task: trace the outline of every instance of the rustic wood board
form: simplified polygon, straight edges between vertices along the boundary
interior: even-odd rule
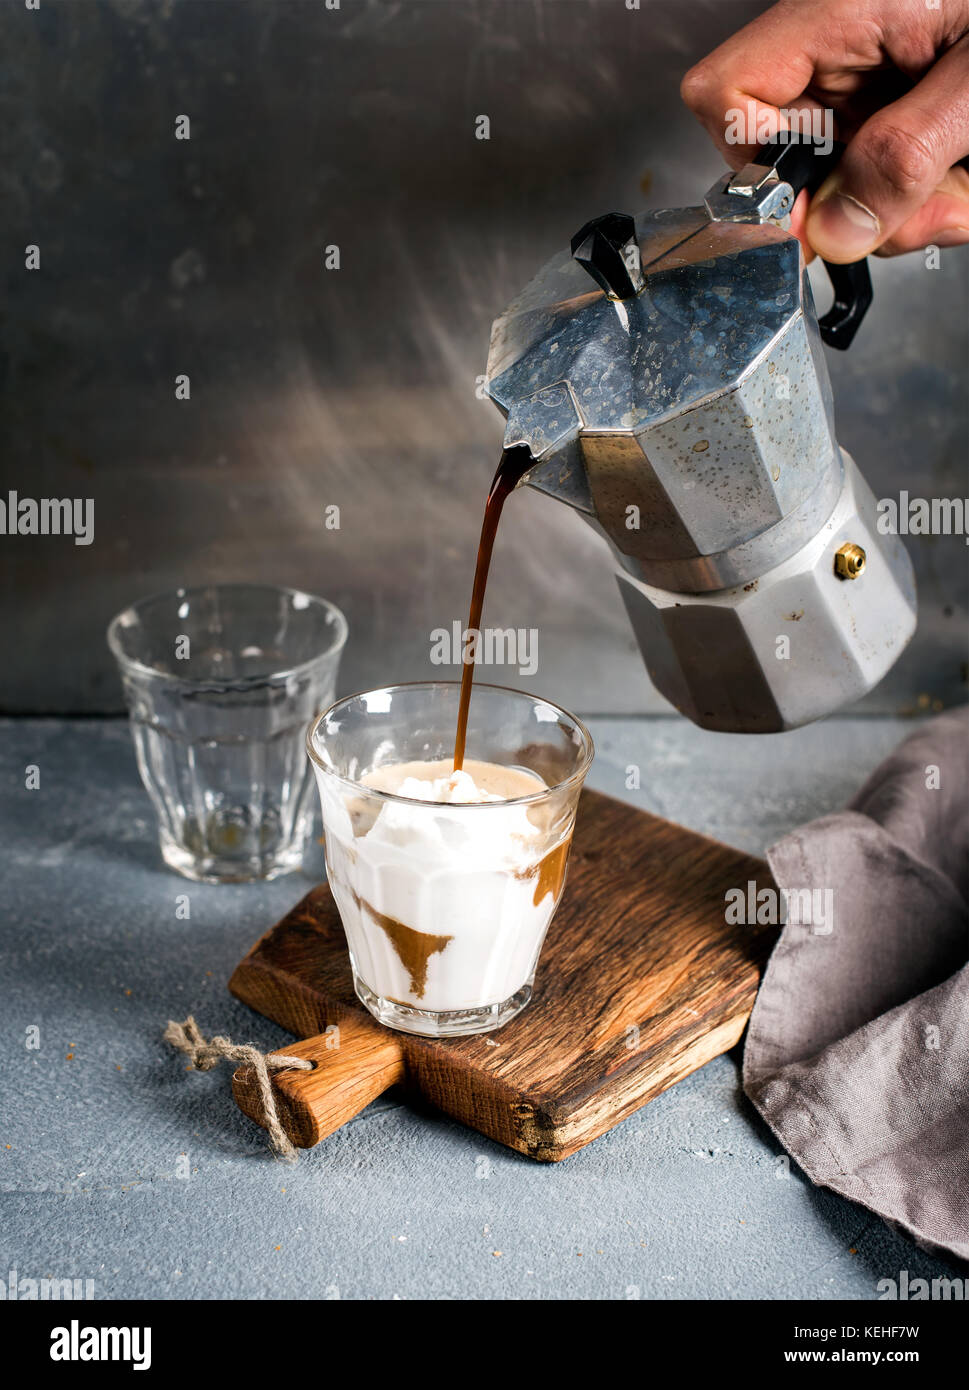
[[[620,801],[587,790],[582,794],[565,892],[540,958],[532,1002],[520,1015],[492,1034],[438,1041],[394,1032],[404,1054],[404,1083],[441,1109],[501,1143],[541,1161],[559,1161],[599,1136],[672,1084],[732,1046],[742,1034],[777,928],[725,924],[725,892],[754,880],[761,888],[772,883],[766,864]],[[318,1035],[329,1025],[370,1016],[354,995],[344,931],[327,886],[315,888],[249,952],[228,982],[232,994],[303,1039]]]

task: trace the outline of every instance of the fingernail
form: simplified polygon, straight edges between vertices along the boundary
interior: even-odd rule
[[[963,226],[957,226],[944,229],[938,232],[933,239],[934,244],[942,248],[962,245],[969,241],[969,227]]]
[[[842,258],[847,261],[858,259],[869,251],[878,239],[880,225],[876,215],[849,194],[837,192],[813,206],[809,211],[807,222],[808,237],[815,249],[826,259]]]

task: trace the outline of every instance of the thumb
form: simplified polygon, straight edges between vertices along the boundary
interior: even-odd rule
[[[948,52],[908,94],[874,114],[853,137],[838,165],[811,200],[804,229],[811,247],[826,260],[841,263],[853,262],[875,250],[926,204],[952,165],[969,151],[969,46],[962,42]],[[966,225],[969,207],[953,204],[953,226]]]

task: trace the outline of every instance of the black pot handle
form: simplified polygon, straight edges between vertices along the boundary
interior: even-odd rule
[[[841,142],[821,140],[795,132],[781,132],[764,143],[765,159],[755,161],[776,169],[780,179],[791,186],[796,197],[804,188],[813,194],[840,159],[846,147]],[[820,336],[826,345],[842,350],[849,347],[872,301],[873,292],[867,258],[846,265],[823,261],[835,294],[831,309],[819,320]]]

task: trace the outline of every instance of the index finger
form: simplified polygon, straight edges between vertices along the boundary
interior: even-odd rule
[[[873,18],[866,22],[866,5],[852,1],[784,0],[744,27],[686,73],[681,84],[681,97],[702,122],[728,162],[736,166],[752,158],[756,147],[789,123],[781,118],[781,109],[810,113],[824,109],[820,102],[804,95],[816,77],[822,54],[825,69],[850,88],[856,82],[849,74],[882,66],[884,59]]]

